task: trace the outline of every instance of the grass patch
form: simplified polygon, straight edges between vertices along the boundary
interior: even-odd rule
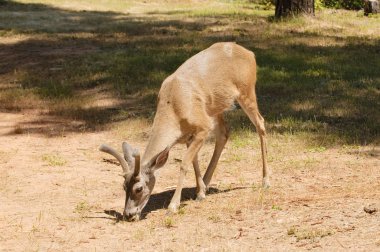
[[[140,229],[136,230],[133,234],[133,238],[138,241],[143,241],[145,237],[145,233],[144,229]]]
[[[91,207],[86,201],[81,201],[80,203],[79,201],[75,207],[74,212],[79,214],[82,217],[90,211]]]
[[[207,218],[209,220],[214,223],[222,222],[221,221],[221,220],[220,216],[213,214]]]
[[[308,152],[316,153],[319,152],[325,152],[326,150],[326,148],[322,146],[320,146],[316,147],[307,149]]]
[[[282,209],[280,206],[276,205],[272,205],[272,210],[281,211]]]
[[[42,160],[48,164],[50,166],[63,166],[68,162],[65,159],[57,154],[45,154],[42,156]]]
[[[60,99],[72,96],[72,89],[67,85],[61,82],[57,82],[50,80],[49,79],[46,83],[42,83],[42,85],[38,90],[37,88],[37,93],[41,98],[54,99]]]
[[[380,119],[378,115],[380,94],[378,51],[380,40],[377,18],[367,18],[350,11],[331,11],[327,9],[318,11],[314,18],[300,17],[275,22],[271,18],[274,13],[273,7],[245,1],[207,1],[194,5],[185,1],[151,2],[147,4],[142,2],[96,1],[81,0],[73,4],[66,1],[36,0],[24,0],[3,2],[0,17],[0,36],[9,42],[0,45],[0,51],[8,64],[0,63],[0,83],[7,83],[6,87],[0,89],[0,109],[7,110],[48,109],[50,115],[84,121],[86,129],[97,130],[110,123],[128,119],[151,120],[154,115],[158,91],[163,80],[192,55],[218,41],[235,41],[255,52],[258,64],[258,77],[257,90],[259,106],[265,119],[269,133],[295,135],[321,146],[349,144],[362,145],[380,142]],[[252,144],[250,132],[256,129],[241,110],[231,111],[227,116],[236,137],[232,137],[233,147],[244,148]],[[123,101],[122,103],[92,106],[106,96]]]
[[[306,240],[311,240],[313,241],[319,238],[323,238],[324,237],[333,235],[335,233],[331,230],[325,229],[321,229],[303,228],[291,227],[287,230],[287,234],[290,236],[292,236],[296,237],[297,241]]]
[[[10,88],[5,90],[0,90],[0,107],[5,110],[19,111],[39,107],[41,102],[35,94],[35,93],[33,89]]]
[[[166,217],[164,220],[164,226],[167,228],[171,228],[175,226],[175,222],[173,218],[171,217]]]
[[[231,143],[233,148],[241,148],[252,147],[256,144],[257,136],[258,135],[253,134],[253,131],[249,130],[242,130],[237,132],[235,131],[232,133],[230,139],[231,139]]]

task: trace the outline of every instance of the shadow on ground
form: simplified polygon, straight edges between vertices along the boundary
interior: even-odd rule
[[[175,190],[169,190],[159,193],[151,195],[149,200],[147,204],[142,213],[141,219],[145,219],[152,211],[163,209],[167,209]],[[195,200],[196,196],[196,192],[195,188],[183,188],[182,192],[181,201],[181,205],[186,205],[186,201]],[[226,193],[231,191],[245,189],[249,187],[238,187],[221,190],[217,188],[211,187],[208,192],[208,195],[223,193]],[[114,210],[105,210],[104,213],[115,218],[113,219],[117,221],[123,221],[123,214]]]
[[[52,122],[48,131],[44,126],[36,129],[33,125],[42,125],[38,120],[18,125],[24,132],[51,135],[51,131],[59,131],[63,127],[66,132],[78,132],[102,130],[111,123],[139,117],[151,120],[155,110],[156,95],[162,81],[190,56],[218,41],[234,41],[254,51],[259,65],[257,91],[261,110],[271,131],[280,133],[313,132],[322,136],[329,135],[344,142],[368,144],[379,142],[380,114],[380,80],[380,40],[352,37],[342,43],[342,37],[304,32],[280,33],[274,37],[265,36],[265,31],[278,25],[252,13],[246,17],[253,27],[240,27],[238,21],[235,26],[229,25],[237,16],[208,16],[183,19],[179,15],[188,13],[158,13],[136,16],[127,13],[65,10],[42,4],[23,4],[12,1],[1,2],[0,33],[4,40],[15,35],[20,36],[15,40],[0,44],[0,111],[20,112],[30,109],[45,109],[41,116],[48,116]],[[240,109],[229,114],[230,123],[235,130],[254,129]],[[300,40],[317,40],[322,38],[337,42],[330,46],[319,46],[287,41]],[[92,104],[94,99],[102,101],[104,97],[120,101],[114,104]],[[82,122],[77,124],[71,125],[73,121]]]

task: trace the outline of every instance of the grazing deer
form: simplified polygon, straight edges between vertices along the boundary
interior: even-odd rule
[[[138,220],[142,210],[148,201],[156,181],[155,171],[160,168],[166,163],[171,147],[178,143],[186,143],[188,148],[181,162],[179,180],[168,210],[174,212],[178,211],[185,176],[190,166],[193,165],[196,178],[196,191],[198,200],[205,198],[206,189],[210,182],[218,161],[229,135],[222,113],[229,109],[236,99],[256,128],[260,138],[263,169],[263,187],[269,187],[269,177],[266,156],[266,134],[263,117],[260,115],[257,103],[255,90],[256,76],[256,62],[254,54],[250,51],[234,43],[217,43],[200,52],[189,59],[183,64],[171,75],[164,80],[159,93],[157,109],[149,142],[140,162],[139,152],[128,144],[124,142],[122,146],[124,157],[110,147],[103,145],[99,149],[114,156],[120,163],[124,172],[124,188],[126,192],[126,199],[123,217],[130,221]],[[203,179],[199,167],[197,155],[211,130],[215,130],[216,140],[214,152]]]

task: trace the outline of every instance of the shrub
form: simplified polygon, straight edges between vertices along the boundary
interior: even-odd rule
[[[315,8],[316,10],[320,10],[324,8],[325,7],[323,3],[323,0],[315,0]]]
[[[363,8],[364,6],[364,1],[362,0],[321,0],[322,4],[326,7],[333,8],[341,8],[353,10],[357,10]]]

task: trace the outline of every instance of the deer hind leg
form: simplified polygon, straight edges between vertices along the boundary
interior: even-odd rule
[[[201,176],[198,159],[198,153],[197,153],[192,163],[193,163],[194,173],[195,171],[196,183],[196,188],[197,200],[203,200],[205,197],[206,187],[204,182]],[[192,140],[186,143],[186,144],[189,149],[190,144],[191,144]]]
[[[257,103],[256,96],[255,92],[253,91],[246,95],[242,95],[238,98],[238,102],[250,119],[255,126],[260,138],[261,148],[262,159],[263,171],[263,187],[267,189],[270,185],[269,178],[269,170],[267,164],[267,148],[266,135],[266,131],[264,123],[264,118],[260,115]]]
[[[203,178],[203,180],[207,188],[208,188],[210,182],[217,165],[219,159],[229,136],[229,132],[228,127],[227,127],[223,117],[223,113],[217,118],[218,122],[215,129],[215,135],[216,139],[214,152],[210,162]]]
[[[175,213],[177,212],[180,205],[181,193],[186,173],[193,162],[196,156],[203,144],[208,134],[208,130],[203,130],[197,132],[187,150],[180,166],[180,174],[177,186],[175,192],[169,205],[169,211]]]

